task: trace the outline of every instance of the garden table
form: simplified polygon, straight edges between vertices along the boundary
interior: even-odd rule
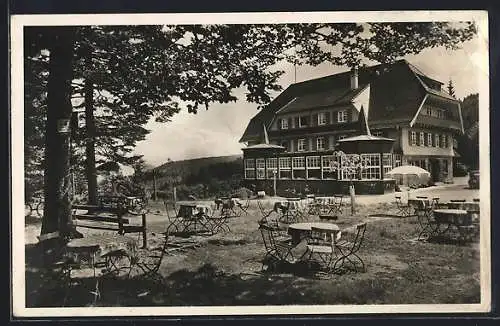
[[[450,202],[446,204],[447,208],[452,209],[458,209],[465,210],[471,212],[471,211],[475,212],[479,212],[480,209],[479,202]]]
[[[181,203],[179,209],[177,216],[179,220],[182,223],[183,227],[182,233],[186,231],[192,226],[194,226],[194,232],[208,231],[210,228],[207,224],[206,216],[210,215],[211,209],[209,205],[200,204],[196,203]]]
[[[292,238],[292,244],[297,245],[311,234],[311,230],[313,227],[316,228],[327,229],[335,231],[341,231],[337,224],[322,222],[303,222],[301,223],[296,223],[288,225],[288,233]]]
[[[82,238],[74,239],[68,242],[65,247],[65,255],[69,261],[65,268],[68,276],[69,286],[75,281],[81,281],[87,278],[95,279],[95,287],[91,292],[94,296],[94,304],[100,296],[99,283],[100,278],[105,275],[114,275],[119,276],[122,270],[128,271],[127,276],[129,275],[133,265],[136,261],[136,252],[137,246],[134,239],[123,235],[90,235]]]
[[[67,243],[65,249],[66,255],[73,259],[75,262],[80,263],[81,257],[90,257],[91,261],[89,266],[95,267],[98,260],[101,259],[105,259],[105,267],[111,272],[117,271],[116,260],[117,259],[125,257],[131,262],[136,253],[137,245],[135,239],[124,235],[115,234],[109,235],[104,235],[89,235],[82,238],[74,239]]]
[[[475,233],[476,229],[472,222],[472,215],[465,210],[461,209],[437,209],[433,211],[433,215],[435,220],[437,224],[436,233],[440,235],[453,232],[454,230],[458,231],[460,238],[466,240],[471,238],[474,233]],[[443,226],[444,228],[442,231],[439,226]]]

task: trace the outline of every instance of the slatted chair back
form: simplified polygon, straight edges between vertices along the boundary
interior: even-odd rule
[[[259,227],[266,251],[267,253],[271,252],[275,250],[275,242],[276,244],[273,231],[274,233],[274,229],[273,227],[269,225],[264,223],[259,223]]]
[[[171,239],[168,226],[164,234],[164,239],[162,244],[158,246],[154,247],[148,249],[146,254],[135,257],[136,261],[133,267],[137,267],[141,271],[137,274],[130,276],[137,278],[144,278],[151,279],[157,281],[162,284],[164,280],[160,273],[160,268],[164,259],[165,255],[167,254],[168,246]]]
[[[262,217],[261,221],[267,220],[265,219],[275,210],[271,209],[266,209],[263,204],[260,200],[257,200],[258,207],[260,212],[261,212]]]
[[[364,238],[366,230],[366,223],[361,223],[356,226],[356,234],[351,248],[350,251],[351,254],[354,254],[358,252],[363,243]]]
[[[171,221],[177,218],[177,208],[175,202],[172,202],[164,201],[164,204],[166,212],[167,217],[169,221]]]
[[[402,216],[406,217],[411,215],[411,208],[408,204],[404,204],[400,195],[396,195],[395,197],[396,205],[398,210],[398,214],[401,216]]]

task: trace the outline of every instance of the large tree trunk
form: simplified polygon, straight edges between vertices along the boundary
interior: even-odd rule
[[[47,100],[48,104],[46,130],[46,137],[44,183],[44,194],[45,206],[42,224],[41,234],[45,234],[59,231],[64,235],[70,231],[71,214],[70,189],[70,129],[60,132],[58,125],[65,120],[69,122],[72,113],[71,96],[71,84],[73,69],[72,63],[74,46],[75,27],[54,27],[53,32],[54,38],[50,50],[50,56]]]
[[[87,77],[85,81],[85,106],[86,128],[86,173],[88,189],[88,204],[97,204],[97,176],[95,156],[95,130],[94,105],[94,100],[93,96],[94,86],[91,78]],[[92,65],[91,60],[92,60],[90,50],[86,58],[86,64],[89,74]]]

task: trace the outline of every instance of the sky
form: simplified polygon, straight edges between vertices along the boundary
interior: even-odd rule
[[[166,162],[169,157],[173,161],[204,157],[242,154],[241,148],[245,146],[238,142],[251,118],[258,112],[256,104],[248,103],[244,100],[245,90],[235,90],[234,95],[241,100],[231,103],[210,105],[209,110],[201,109],[196,115],[183,110],[172,118],[172,122],[164,123],[150,122],[144,127],[152,132],[142,141],[136,145],[135,153],[142,155],[148,165],[157,166]],[[488,43],[478,37],[461,45],[461,49],[452,51],[441,47],[437,48],[427,49],[417,55],[403,57],[429,76],[444,83],[442,90],[446,90],[446,86],[451,77],[454,85],[456,97],[462,99],[467,95],[479,92],[479,79],[484,78],[488,73],[487,61],[482,51]],[[348,70],[348,68],[336,66],[325,63],[315,67],[307,66],[298,66],[296,72],[296,82],[330,75]],[[285,71],[280,80],[281,86],[285,89],[295,81],[294,67],[290,64],[284,63],[276,67]],[[278,96],[277,92],[272,98]]]

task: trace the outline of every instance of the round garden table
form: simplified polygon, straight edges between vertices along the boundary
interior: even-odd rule
[[[442,235],[448,232],[452,232],[454,230],[458,231],[460,238],[464,239],[471,239],[475,232],[476,232],[476,228],[473,224],[472,219],[472,215],[468,213],[468,211],[461,209],[437,209],[433,211],[433,215],[438,227],[437,228],[438,234]],[[440,226],[445,226],[443,231],[440,230]]]
[[[327,229],[335,231],[339,231],[340,229],[337,224],[322,222],[303,222],[301,223],[296,223],[288,225],[288,233],[292,238],[292,242],[295,246],[304,239],[310,235],[312,227],[317,228]]]

